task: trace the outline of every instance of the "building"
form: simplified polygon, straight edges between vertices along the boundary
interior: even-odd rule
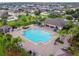
[[[0,10],[0,18],[4,16],[6,16],[7,18],[8,14],[7,10]]]
[[[48,18],[44,21],[44,25],[55,26],[56,28],[56,26],[60,29],[64,27],[66,22],[66,20],[65,22],[63,18]]]

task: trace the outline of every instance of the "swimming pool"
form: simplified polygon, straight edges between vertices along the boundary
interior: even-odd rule
[[[41,29],[32,29],[30,28],[28,29],[24,31],[23,30],[23,35],[24,37],[29,39],[30,40],[34,42],[46,42],[51,39],[52,36],[50,35],[52,34]]]

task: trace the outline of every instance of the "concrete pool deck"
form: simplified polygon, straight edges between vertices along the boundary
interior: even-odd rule
[[[53,38],[50,38],[52,39],[47,42],[39,42],[37,43],[33,42],[27,38],[26,39],[23,35],[22,37],[22,33],[23,29],[19,30],[16,30],[10,33],[11,35],[12,33],[13,37],[18,37],[18,36],[24,40],[25,42],[23,44],[24,49],[29,50],[27,51],[32,50],[30,51],[37,53],[35,54],[39,56],[43,56],[56,55],[54,56],[65,54],[65,52],[61,50],[62,48],[67,47],[69,46],[68,42],[65,40],[64,44],[57,43],[57,45],[54,45],[54,43],[57,37],[57,33],[50,29],[51,28],[44,27],[40,27],[35,25],[31,25],[28,27],[35,28],[40,28],[51,33],[53,36]]]

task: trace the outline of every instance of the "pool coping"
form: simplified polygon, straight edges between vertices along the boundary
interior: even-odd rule
[[[27,40],[34,43],[35,44],[41,43],[46,44],[50,43],[51,41],[56,39],[58,37],[57,33],[52,30],[51,31],[44,28],[37,27],[36,25],[32,25],[32,26],[36,26],[38,30],[39,29],[40,29],[50,33],[52,35],[50,36],[54,36],[46,42],[41,42],[43,41],[38,42],[34,42],[31,40],[30,40],[22,35],[24,33],[22,32],[29,29],[24,29],[19,33],[18,33],[20,37],[21,38],[25,41],[27,41]],[[54,34],[52,33],[56,33],[56,37]],[[32,28],[33,28],[33,27],[29,27]],[[36,28],[34,28],[34,29],[35,29]]]

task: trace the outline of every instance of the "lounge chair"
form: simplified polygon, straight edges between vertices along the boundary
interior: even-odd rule
[[[23,27],[23,29],[28,29],[30,27]]]
[[[31,53],[33,54],[31,55],[36,56],[36,53],[34,52]]]
[[[46,27],[48,27],[50,26],[46,24]]]

